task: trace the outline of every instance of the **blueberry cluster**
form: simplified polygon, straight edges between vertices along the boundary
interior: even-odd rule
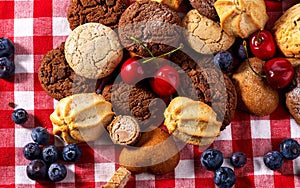
[[[206,149],[202,154],[200,159],[202,166],[204,166],[207,170],[214,171],[214,183],[219,187],[225,188],[229,188],[233,186],[235,184],[236,178],[234,171],[231,168],[227,167],[221,167],[223,163],[224,159],[223,155],[222,155],[221,151],[220,151],[216,149]],[[236,152],[231,155],[230,160],[231,164],[236,168],[238,168],[243,167],[246,163],[247,159],[245,154],[241,152]]]
[[[5,79],[11,77],[13,74],[14,76],[15,69],[15,65],[12,59],[13,59],[14,53],[14,46],[11,40],[7,38],[2,37],[1,39],[0,37],[0,78],[4,78]]]
[[[270,169],[272,170],[276,170],[280,169],[284,162],[284,160],[293,160],[297,158],[299,156],[300,152],[300,148],[299,143],[295,140],[291,138],[287,138],[287,139],[282,140],[280,144],[280,151],[277,151],[275,150],[267,152],[263,157],[264,164]]]
[[[27,144],[23,147],[23,153],[24,157],[30,161],[26,168],[26,172],[28,177],[33,180],[43,180],[47,179],[54,182],[62,181],[67,175],[67,170],[65,165],[59,162],[60,159],[65,162],[77,162],[80,158],[82,154],[82,150],[78,145],[72,144],[66,145],[61,152],[55,145],[48,144],[50,140],[50,135],[46,129],[42,127],[35,127],[31,133],[31,137],[33,141]]]

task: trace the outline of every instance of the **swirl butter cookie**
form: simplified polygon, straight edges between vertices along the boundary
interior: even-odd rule
[[[115,69],[122,59],[123,55],[123,50],[119,42],[117,34],[110,28],[102,24],[96,23],[87,23],[77,27],[77,28],[73,30],[66,40],[65,47],[65,56],[67,61],[70,66],[75,72],[76,74],[92,79],[99,79],[107,76],[111,74]]]
[[[73,30],[80,25],[91,22],[100,23],[105,25],[113,29],[117,28],[118,22],[121,15],[129,5],[127,0],[112,0],[108,1],[88,0],[72,0],[68,8],[68,11],[67,16],[70,28]]]
[[[183,19],[182,22],[183,27],[188,31],[187,34],[186,39],[191,48],[200,53],[207,54],[214,54],[220,51],[228,50],[235,41],[235,37],[229,35],[224,32],[218,23],[202,15],[195,9],[189,11]]]
[[[38,76],[39,81],[43,89],[52,97],[57,100],[59,100],[70,95],[78,93],[86,93],[95,91],[97,81],[92,79],[87,79],[83,77],[76,74],[75,73],[68,64],[65,58],[64,47],[65,43],[63,42],[56,48],[47,52],[43,58],[39,67]]]

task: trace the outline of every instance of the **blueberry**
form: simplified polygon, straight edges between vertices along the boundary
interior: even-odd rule
[[[45,145],[49,142],[50,138],[50,134],[48,133],[47,129],[46,129],[42,127],[37,127],[33,129],[31,133],[32,140],[37,143],[41,145]]]
[[[42,156],[44,161],[49,164],[53,163],[57,161],[59,157],[59,151],[57,147],[53,145],[49,145],[45,147],[44,147],[42,151]]]
[[[13,114],[12,112],[12,117],[13,121],[17,124],[25,124],[25,123],[28,119],[29,116],[28,115],[27,111],[25,109],[21,108],[14,110]]]
[[[0,57],[0,78],[8,78],[14,75],[15,71],[15,65],[9,58],[5,57]]]
[[[272,170],[276,170],[280,168],[283,164],[283,157],[281,153],[277,151],[270,151],[263,156],[263,160],[266,166]]]
[[[14,55],[14,46],[11,40],[7,38],[2,37],[4,38],[0,38],[0,57],[10,57]]]
[[[228,188],[232,187],[235,183],[236,181],[236,177],[234,172],[231,168],[225,167],[219,167],[214,173],[214,183],[220,188]]]
[[[77,145],[73,144],[68,144],[70,145],[67,145],[63,148],[62,155],[64,161],[69,162],[75,162],[79,160],[82,154],[82,152],[81,148]]]
[[[291,160],[295,159],[299,156],[300,152],[300,148],[299,144],[296,140],[289,138],[285,139],[280,143],[280,152],[283,156],[286,159]]]
[[[27,175],[30,179],[34,180],[38,180],[45,179],[47,176],[47,169],[48,169],[46,164],[43,160],[39,159],[34,159],[36,160],[33,160],[27,165],[26,170]]]
[[[203,152],[200,159],[201,160],[201,164],[208,170],[215,170],[221,166],[223,162],[223,157],[222,153],[218,150],[214,149],[208,149]]]
[[[23,154],[26,159],[31,160],[36,159],[40,159],[41,157],[42,150],[41,149],[37,143],[30,143],[26,144],[23,148]]]
[[[244,45],[242,44],[240,44],[238,48],[238,57],[242,59],[246,59],[247,57],[247,56]]]
[[[67,170],[65,166],[66,165],[56,163],[52,163],[54,164],[51,164],[48,170],[48,176],[50,180],[55,182],[63,180],[66,176],[67,174]]]
[[[236,168],[238,168],[242,167],[246,164],[247,160],[247,159],[246,155],[242,152],[236,152],[232,154],[230,158],[230,161],[232,165]]]
[[[230,66],[233,62],[233,58],[231,53],[227,51],[220,51],[222,52],[218,52],[214,57],[214,61],[215,65],[219,66],[221,70],[226,71],[227,71]]]

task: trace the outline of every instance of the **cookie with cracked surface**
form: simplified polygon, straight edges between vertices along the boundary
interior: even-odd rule
[[[235,41],[235,37],[229,35],[224,32],[218,23],[202,15],[195,9],[189,11],[183,19],[182,22],[183,27],[188,31],[186,37],[185,37],[187,42],[190,46],[192,48],[196,51],[200,53],[207,54],[214,54],[220,51],[224,51],[230,48]]]
[[[122,44],[127,50],[136,54],[140,56],[152,56],[144,46],[146,46],[153,55],[157,56],[170,51],[175,48],[179,46],[180,42],[181,35],[180,26],[181,19],[174,10],[170,9],[167,5],[163,4],[153,1],[143,1],[139,2],[136,2],[130,5],[121,16],[118,27],[118,32],[120,40]],[[137,39],[145,45],[142,45],[131,38],[133,37]]]
[[[84,77],[92,79],[98,79],[103,78],[111,74],[115,69],[121,61],[123,56],[123,49],[120,44],[118,38],[117,34],[110,28],[102,24],[96,23],[87,23],[77,27],[77,28],[73,30],[66,40],[65,47],[65,56],[68,63],[75,73]]]
[[[80,25],[91,22],[100,23],[105,25],[113,29],[117,28],[119,19],[121,15],[125,10],[128,6],[129,4],[127,0],[106,0],[108,1],[100,0],[72,0],[68,8],[67,17],[71,30],[73,30]]]
[[[85,93],[94,92],[96,88],[96,84],[97,80],[89,79],[83,77],[76,74],[75,73],[68,64],[65,58],[64,49],[64,41],[56,48],[47,52],[43,58],[39,67],[38,76],[39,81],[43,89],[52,97],[57,100],[59,100],[70,95],[78,93]]]
[[[274,37],[277,44],[282,53],[287,57],[291,57],[300,58],[300,31],[299,33],[300,27],[300,3],[293,6],[286,11],[275,23],[275,25],[273,29],[274,33]]]
[[[190,3],[193,8],[198,10],[199,13],[205,16],[210,19],[215,21],[219,21],[219,18],[217,13],[214,7],[214,2],[215,4],[216,0],[189,0]]]

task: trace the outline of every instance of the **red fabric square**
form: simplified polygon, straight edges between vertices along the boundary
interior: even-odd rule
[[[11,96],[12,95],[14,94],[12,93],[14,90],[14,76],[11,77],[7,79],[0,79],[0,92],[11,92]],[[2,95],[1,93],[0,96]]]
[[[252,139],[253,153],[253,157],[260,157],[262,156],[269,151],[272,150],[272,146],[271,141],[270,139]]]
[[[7,128],[13,128],[15,127],[15,123],[12,120],[11,115],[13,111],[13,109],[9,110],[0,110],[0,120],[1,124],[0,127],[4,129]]]
[[[15,186],[11,184],[13,183],[11,182],[15,182],[15,167],[13,166],[0,166],[0,170],[1,174],[0,179],[0,187],[11,188],[15,188]],[[12,156],[11,158],[13,158]]]
[[[39,1],[34,1],[34,12],[33,16],[34,18],[43,17],[52,17],[52,0],[43,0],[42,3]]]
[[[22,55],[26,54],[31,55],[33,54],[33,37],[16,37],[14,38],[15,48],[15,54]]]
[[[211,188],[216,187],[213,180],[213,177],[209,178],[196,178],[195,181],[195,187],[198,188]]]
[[[34,54],[37,55],[43,55],[48,51],[53,49],[53,40],[52,36],[34,36],[34,42],[33,40],[34,48]]]
[[[14,1],[0,1],[0,19],[13,19],[14,17]],[[3,26],[2,24],[1,27]]]
[[[12,107],[9,106],[9,103],[14,101],[14,97],[13,92],[9,91],[4,91],[2,92],[1,90],[0,95],[1,98],[0,103],[0,109],[3,110],[12,110]]]
[[[86,162],[81,164],[76,163],[75,168],[75,174],[76,184],[82,182],[86,183],[90,182],[94,182],[94,163],[90,163]]]
[[[31,1],[16,1],[15,4],[15,8],[14,17],[17,18],[32,18],[33,16],[33,2]]]
[[[53,107],[53,102],[50,101],[53,101],[53,98],[44,92],[42,91],[36,91],[35,89],[34,96],[34,103],[35,109],[38,111],[36,112],[40,112],[40,110],[51,110],[46,112],[50,113],[48,112],[51,112],[52,114],[53,110],[52,110],[54,106]]]
[[[43,90],[38,80],[38,73],[40,65],[42,60],[45,55],[46,54],[42,54],[38,55],[35,55],[34,58],[34,71],[35,73],[34,77],[36,81],[35,82],[35,90],[39,91],[43,91]]]
[[[34,87],[33,82],[33,74],[31,73],[18,73],[16,74],[15,75],[15,86],[14,84],[15,88],[14,87],[15,91],[33,91]]]
[[[33,30],[34,36],[52,36],[52,18],[50,17],[42,17],[40,18],[35,18],[34,21],[34,26]]]
[[[50,117],[50,115],[53,111],[53,109],[40,109],[38,110],[34,110],[34,126],[32,127],[41,126],[42,126],[46,128],[51,128],[52,130],[52,124],[49,117]]]
[[[0,26],[1,24],[0,31],[0,35],[1,37],[4,36],[11,39],[12,40],[13,40],[14,32],[14,20],[12,19],[0,19]]]
[[[15,150],[14,146],[9,147],[9,146],[7,147],[1,147],[0,150],[1,155],[0,156],[0,166],[15,166],[15,158],[12,156],[15,156]],[[14,138],[14,135],[9,135],[13,138]]]
[[[65,17],[67,16],[66,12],[67,13],[68,8],[71,1],[61,0],[56,0],[54,4],[53,5],[53,17]]]

